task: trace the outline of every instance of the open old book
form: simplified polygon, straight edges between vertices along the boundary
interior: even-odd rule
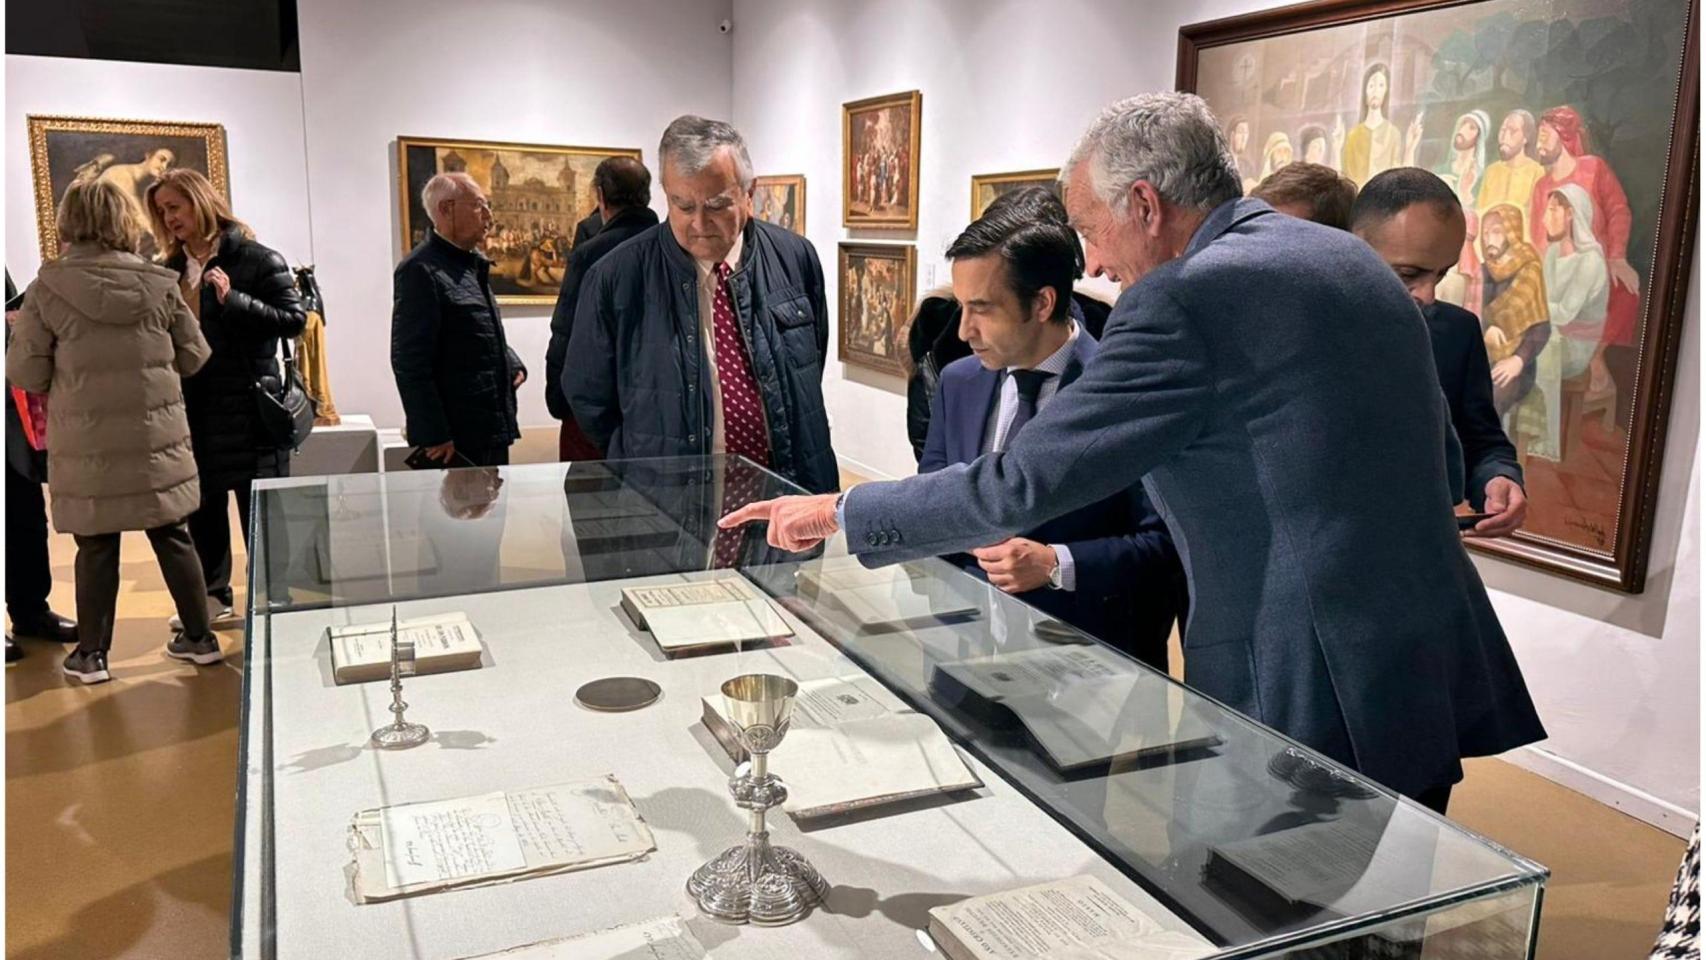
[[[1141,906],[1123,899],[1095,877],[1084,875],[969,899],[929,910],[928,933],[951,960],[1194,960],[1216,953],[1215,947],[1183,921],[1150,898]]]
[[[358,812],[350,827],[350,846],[354,859],[351,878],[357,902],[369,903],[469,886],[479,886],[636,860],[656,849],[654,838],[617,779],[609,776],[533,789],[384,807]]]
[[[478,635],[465,613],[458,612],[399,621],[397,625],[398,640],[414,642],[416,674],[425,674],[477,668],[481,665],[482,649]],[[328,627],[327,631],[336,684],[344,684],[389,679],[390,672],[392,623],[386,621]]]
[[[1147,675],[1141,667],[1110,648],[1096,644],[1043,647],[936,665],[930,684],[939,701],[959,706],[999,726],[1016,719],[1047,761],[1062,773],[1115,763],[1145,759],[1218,744],[1221,739],[1201,707],[1179,687]]]
[[[915,630],[976,617],[979,607],[956,592],[947,577],[931,576],[911,563],[867,569],[854,557],[835,557],[805,567],[799,571],[796,578],[798,597],[849,619],[860,633],[873,634]]]
[[[982,786],[934,721],[910,709],[876,680],[861,676],[801,682],[788,734],[771,755],[771,766],[787,785],[789,794],[781,809],[798,819],[834,814],[924,796]],[[744,761],[747,755],[723,713],[722,696],[703,697],[703,723],[736,762]]]
[[[639,628],[649,631],[665,655],[788,638],[795,634],[771,601],[742,577],[725,576],[718,579],[622,589],[621,607]]]

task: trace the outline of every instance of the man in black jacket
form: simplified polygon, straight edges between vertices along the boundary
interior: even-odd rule
[[[1352,207],[1351,228],[1397,272],[1426,319],[1439,379],[1450,410],[1450,419],[1462,445],[1466,496],[1473,510],[1492,514],[1465,534],[1471,537],[1500,537],[1514,532],[1522,525],[1527,509],[1522,470],[1494,406],[1490,368],[1478,317],[1461,307],[1435,299],[1437,283],[1458,264],[1466,233],[1466,218],[1454,190],[1436,175],[1418,167],[1387,170],[1365,184]]]
[[[588,274],[578,298],[562,387],[575,417],[590,438],[612,459],[728,453],[762,464],[816,493],[840,486],[820,387],[829,339],[823,273],[815,251],[802,237],[751,217],[752,166],[744,141],[728,123],[683,115],[668,126],[659,147],[662,181],[669,203],[668,222],[644,231],[601,260]]]
[[[490,283],[491,263],[476,248],[492,227],[491,207],[479,185],[464,172],[437,174],[423,188],[422,201],[434,225],[426,239],[394,271],[392,364],[406,418],[406,439],[442,466],[491,466],[508,464],[509,446],[520,437],[515,394],[527,372],[507,341]]]
[[[659,218],[648,206],[651,194],[651,176],[642,163],[630,157],[613,157],[603,160],[594,171],[593,184],[602,229],[585,241],[578,240],[569,258],[562,287],[552,315],[550,340],[546,357],[546,399],[550,414],[562,421],[559,444],[560,461],[602,459],[603,452],[589,440],[576,421],[562,390],[562,376],[573,326],[575,307],[584,278],[593,265],[623,242],[658,224]]]

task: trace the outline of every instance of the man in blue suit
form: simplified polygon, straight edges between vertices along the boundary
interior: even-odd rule
[[[1086,242],[1088,272],[1109,274],[1125,287],[1096,356],[1073,385],[1006,449],[914,479],[862,485],[841,496],[799,497],[748,505],[721,522],[769,521],[768,540],[783,549],[801,549],[844,527],[849,547],[869,563],[887,563],[991,543],[1124,489],[1140,476],[1171,532],[1190,581],[1192,606],[1183,642],[1188,684],[1411,797],[1443,811],[1464,757],[1502,752],[1545,736],[1512,652],[1457,533],[1445,458],[1447,424],[1425,324],[1402,284],[1371,249],[1347,233],[1276,213],[1263,201],[1246,199],[1219,123],[1195,95],[1163,92],[1117,102],[1093,123],[1066,166],[1068,211]]]
[[[958,334],[973,353],[945,366],[918,471],[926,474],[1006,447],[1038,412],[1051,406],[1095,354],[1096,342],[1082,324],[1071,286],[1082,270],[1083,253],[1059,199],[1043,188],[1033,187],[1003,196],[948,247],[955,294],[961,306]],[[1075,510],[1013,538],[949,558],[1023,601],[1107,641],[1163,672],[1167,670],[1167,641],[1183,592],[1183,573],[1165,527],[1138,484],[1087,507]]]

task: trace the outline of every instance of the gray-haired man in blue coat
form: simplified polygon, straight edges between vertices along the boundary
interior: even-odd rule
[[[1399,791],[1442,810],[1465,757],[1503,752],[1545,735],[1487,594],[1459,539],[1445,457],[1447,425],[1424,321],[1400,281],[1364,243],[1341,231],[1278,214],[1262,201],[1242,199],[1237,169],[1215,118],[1195,95],[1166,93],[1137,96],[1111,106],[1095,121],[1066,164],[1067,210],[1086,242],[1088,272],[1106,274],[1125,287],[1095,357],[1069,388],[1074,402],[1050,405],[1006,450],[903,481],[862,485],[841,496],[787,498],[751,505],[724,518],[725,525],[768,519],[770,543],[794,551],[845,528],[849,547],[870,564],[891,563],[991,544],[1110,495],[1140,477],[1171,531],[1191,584],[1192,605],[1184,637],[1185,677],[1194,687]]]

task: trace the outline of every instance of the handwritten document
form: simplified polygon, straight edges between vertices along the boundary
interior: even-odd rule
[[[669,916],[621,926],[598,932],[522,946],[496,953],[470,957],[464,960],[705,960],[707,951],[678,917]]]

